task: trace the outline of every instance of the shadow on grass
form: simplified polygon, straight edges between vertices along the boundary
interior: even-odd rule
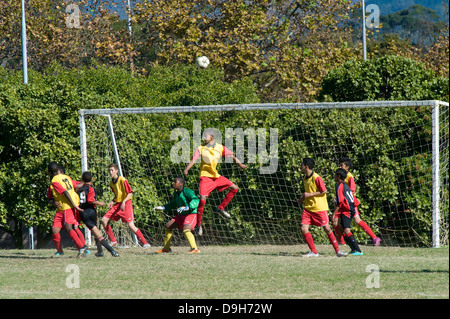
[[[388,270],[380,269],[379,272],[384,273],[409,273],[407,274],[414,273],[422,273],[420,274],[427,273],[449,273],[449,270],[431,270],[427,269],[417,270]]]
[[[9,255],[5,256],[1,255],[0,258],[3,259],[31,259],[40,260],[38,259],[44,260],[49,259],[53,259],[56,257],[52,256],[38,256],[20,255]]]
[[[263,253],[258,253],[256,252],[250,253],[250,255],[261,256],[284,257],[300,257],[303,255],[307,254],[309,251],[300,251],[298,252],[281,252]],[[322,256],[327,256],[325,255],[324,255]]]

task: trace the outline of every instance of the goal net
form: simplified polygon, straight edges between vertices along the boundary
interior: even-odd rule
[[[303,208],[296,203],[304,188],[300,166],[303,158],[312,157],[316,164],[314,170],[322,177],[327,188],[330,219],[334,208],[334,173],[342,157],[352,158],[353,165],[350,171],[355,177],[360,216],[385,245],[433,247],[448,245],[449,163],[449,108],[448,103],[436,101],[380,101],[374,102],[270,104],[79,110],[82,171],[91,170],[99,199],[108,202],[114,197],[109,187],[108,164],[115,163],[119,165],[121,175],[127,178],[132,188],[135,223],[152,246],[161,246],[163,242],[165,224],[176,215],[176,211],[156,212],[152,208],[168,203],[173,195],[172,183],[174,177],[181,176],[196,149],[202,142],[202,134],[207,127],[216,130],[216,141],[231,150],[247,167],[244,171],[226,157],[218,166],[218,171],[237,185],[240,189],[226,209],[232,217],[227,219],[215,211],[227,192],[213,191],[206,202],[202,223],[204,235],[195,237],[199,245],[254,244],[304,244],[301,232],[301,215]],[[133,238],[127,228],[119,221],[112,225],[122,245],[133,245]],[[198,194],[199,166],[197,162],[186,177],[186,186]],[[353,223],[352,228],[359,242],[370,244],[372,239],[357,225]],[[316,242],[328,243],[328,239],[322,230],[316,227],[310,227]],[[181,232],[174,232],[173,245],[188,245]],[[99,215],[106,213],[106,208],[98,207]]]

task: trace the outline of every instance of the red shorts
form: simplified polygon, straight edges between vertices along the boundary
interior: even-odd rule
[[[134,216],[132,202],[133,201],[129,200],[125,203],[125,209],[123,212],[120,208],[120,207],[122,203],[117,203],[109,209],[107,213],[103,216],[114,221],[122,220],[122,222],[127,223],[134,221]]]
[[[64,228],[65,224],[68,223],[66,224],[78,225],[78,222],[75,217],[75,212],[73,211],[79,212],[75,210],[77,209],[72,208],[67,210],[61,211],[57,211],[54,217],[52,227],[55,228]]]
[[[197,225],[197,215],[196,213],[194,214],[182,215],[180,214],[176,216],[172,219],[178,225],[179,229],[182,229],[184,225],[191,225],[193,230],[196,225]]]
[[[328,211],[313,212],[307,211],[309,210],[304,209],[302,215],[302,217],[301,224],[317,226],[325,226],[329,224],[329,222]]]
[[[202,176],[199,180],[199,190],[200,196],[209,196],[212,191],[216,189],[221,192],[235,184],[228,179],[222,176],[221,176],[217,178],[213,178]]]

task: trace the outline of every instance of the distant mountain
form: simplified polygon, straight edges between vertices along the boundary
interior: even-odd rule
[[[366,7],[369,4],[375,4],[379,6],[381,15],[387,15],[399,11],[407,9],[416,4],[419,4],[427,8],[434,10],[440,17],[444,21],[448,21],[448,17],[447,13],[445,9],[444,2],[448,4],[448,0],[365,0]]]

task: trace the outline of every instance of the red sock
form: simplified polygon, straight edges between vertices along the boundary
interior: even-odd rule
[[[54,243],[55,247],[56,248],[57,252],[61,253],[63,252],[61,244],[61,238],[60,233],[56,233],[58,234],[52,234],[52,239]]]
[[[308,233],[304,234],[304,237],[308,246],[313,253],[317,254],[317,250],[316,250],[312,236],[309,231]]]
[[[75,244],[78,250],[85,246],[78,236],[77,232],[75,230],[71,230],[69,233],[69,235]]]
[[[236,189],[230,189],[228,193],[226,195],[224,199],[221,204],[220,204],[218,208],[222,210],[226,209],[225,208],[233,198],[235,195],[239,190],[238,188]]]
[[[197,208],[197,226],[200,227],[201,225],[202,217],[204,209],[206,202],[206,200],[204,200],[200,199],[199,204]]]
[[[339,247],[336,239],[333,233],[334,232],[329,232],[331,233],[327,233],[327,235],[329,239],[329,240],[336,252],[336,254],[339,250]]]
[[[80,229],[78,228],[76,228],[75,231],[76,231],[79,238],[83,245],[84,246],[86,245],[85,238]]]
[[[139,229],[137,229],[137,231],[135,233],[138,238],[142,244],[148,244],[144,237]]]
[[[337,239],[338,243],[343,244],[344,246],[345,242],[344,237],[342,233],[340,232],[339,227],[340,226],[336,226],[334,227],[335,233],[335,238]]]
[[[377,238],[376,237],[376,236],[371,229],[364,221],[360,221],[360,223],[358,225],[373,239]]]
[[[105,232],[107,233],[109,237],[111,242],[115,242],[117,241],[114,235],[110,224],[107,224],[106,228],[105,226]]]

